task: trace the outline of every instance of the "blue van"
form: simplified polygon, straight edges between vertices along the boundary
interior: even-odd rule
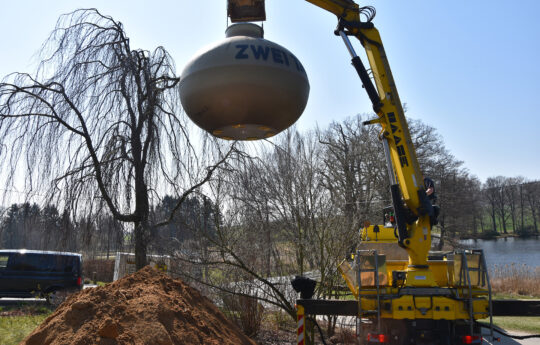
[[[37,297],[45,297],[52,304],[59,304],[64,298],[65,294],[80,290],[83,286],[82,281],[82,254],[65,252],[45,251],[19,249],[17,250],[0,250],[0,297],[14,297],[18,298]]]

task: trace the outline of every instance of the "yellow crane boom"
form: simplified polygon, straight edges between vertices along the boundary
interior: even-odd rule
[[[422,173],[420,169],[403,110],[379,33],[371,21],[375,13],[372,7],[361,7],[352,0],[306,0],[309,2],[336,15],[338,24],[335,34],[341,36],[351,56],[353,64],[364,86],[373,105],[377,118],[366,123],[369,124],[379,124],[381,128],[381,138],[383,142],[398,230],[398,244],[407,250],[409,257],[409,270],[412,272],[408,283],[429,286],[435,285],[427,265],[427,258],[431,243],[431,226],[435,218],[432,206],[426,197]],[[250,7],[260,9],[263,0],[229,0],[228,13],[233,22],[252,19],[253,15],[242,17],[238,9]],[[349,36],[356,37],[365,49],[372,75],[370,76],[349,40]],[[415,282],[415,271],[419,276],[428,278]]]
[[[389,246],[394,253],[397,245],[407,250],[408,260],[386,260],[386,256],[376,250],[356,251],[354,271],[347,261],[340,266],[340,270],[357,301],[310,300],[302,298],[297,301],[298,331],[298,344],[304,344],[306,315],[357,315],[357,329],[363,329],[362,319],[368,318],[373,321],[367,326],[367,343],[416,344],[480,344],[483,340],[476,320],[492,315],[491,289],[484,256],[481,250],[440,255],[436,259],[427,260],[431,244],[431,229],[436,220],[435,210],[426,194],[423,177],[414,148],[403,109],[379,32],[371,22],[376,12],[371,6],[360,7],[353,0],[305,0],[336,15],[338,22],[335,34],[342,38],[351,56],[351,61],[371,101],[376,117],[363,123],[367,125],[379,124],[381,130],[379,136],[383,144],[389,179],[396,226],[395,238],[394,229],[376,225],[364,228],[362,236],[365,244],[383,248],[381,244]],[[371,74],[367,70],[350,40],[351,36],[356,38],[365,50]],[[242,2],[243,6],[260,5],[265,0],[229,0],[229,4]],[[242,21],[243,17],[229,7],[229,15],[232,21]],[[377,236],[383,228],[385,233],[380,242]],[[493,336],[493,325],[490,320],[491,335]]]

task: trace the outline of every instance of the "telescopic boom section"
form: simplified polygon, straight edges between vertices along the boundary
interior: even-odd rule
[[[401,103],[379,33],[371,22],[372,17],[363,22],[361,21],[363,8],[359,7],[354,1],[344,0],[307,0],[307,1],[336,15],[339,21],[336,33],[342,37],[351,55],[353,65],[357,71],[379,118],[366,122],[370,124],[379,123],[382,128],[381,135],[386,153],[393,202],[398,224],[399,244],[407,250],[409,255],[409,271],[418,271],[418,276],[422,277],[427,276],[423,282],[418,281],[413,285],[434,285],[429,273],[420,271],[428,271],[427,258],[431,243],[431,225],[430,214],[433,218],[433,209],[426,196],[422,176]],[[353,36],[357,38],[365,49],[371,70],[370,76],[348,40],[348,36]],[[411,278],[408,283],[414,282],[414,273]]]
[[[359,6],[354,1],[350,0],[305,0],[334,14],[339,18],[347,21],[354,22],[360,22],[359,11]]]
[[[398,220],[399,244],[405,248],[409,254],[411,269],[427,269],[427,257],[431,244],[431,224],[430,215],[433,216],[433,209],[426,196],[422,176],[402,106],[379,33],[374,27],[360,28],[356,36],[365,48],[379,97],[380,105],[374,104],[374,108],[379,118],[367,123],[378,123],[382,126],[381,137],[387,153],[392,196],[394,207]]]

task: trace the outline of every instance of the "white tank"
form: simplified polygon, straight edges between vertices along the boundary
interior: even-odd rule
[[[180,95],[182,104],[187,115],[199,126],[217,137],[232,140],[253,140],[271,137],[292,125],[301,115],[306,105],[309,94],[309,82],[303,66],[291,52],[277,44],[263,39],[263,31],[260,26],[250,23],[232,24],[226,31],[226,39],[199,52],[187,65],[182,72],[180,86]]]

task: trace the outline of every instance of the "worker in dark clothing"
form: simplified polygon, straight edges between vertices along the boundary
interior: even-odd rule
[[[437,197],[435,193],[435,186],[433,180],[427,177],[425,177],[424,180],[424,186],[426,191],[426,195],[427,195],[432,204],[435,204],[437,200]]]
[[[433,180],[425,176],[424,181],[424,185],[426,193],[427,196],[433,206],[434,216],[432,220],[432,225],[437,225],[438,223],[438,218],[440,211],[440,210],[439,206],[435,205],[436,201],[437,201],[437,197],[435,193],[435,186]]]

